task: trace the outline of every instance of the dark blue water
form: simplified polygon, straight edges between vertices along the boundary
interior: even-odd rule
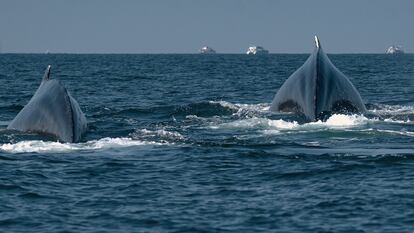
[[[0,54],[0,230],[6,232],[287,232],[414,232],[414,55],[393,56],[377,55],[330,55],[333,63],[351,79],[370,109],[377,117],[334,115],[325,122],[298,123],[294,115],[269,113],[269,104],[280,85],[305,61],[308,55],[271,55],[262,57],[238,55],[217,55],[211,56],[189,55],[26,55]],[[29,100],[40,83],[44,71],[48,63],[52,65],[52,78],[61,80],[80,104],[88,119],[89,130],[82,143],[70,144],[48,141],[44,136],[6,131],[7,125]]]

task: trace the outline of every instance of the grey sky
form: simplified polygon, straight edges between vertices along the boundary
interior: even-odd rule
[[[3,52],[43,52],[47,50],[52,52],[87,53],[193,53],[206,44],[223,53],[243,53],[249,45],[262,45],[273,53],[309,53],[313,46],[313,35],[318,34],[326,51],[330,53],[383,53],[391,44],[401,44],[407,52],[414,52],[414,1],[356,0],[337,1],[333,0],[288,0],[284,1],[270,0],[24,0],[0,0],[0,44]]]

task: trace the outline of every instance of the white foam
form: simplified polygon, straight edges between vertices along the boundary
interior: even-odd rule
[[[400,105],[394,105],[378,104],[376,109],[370,110],[374,113],[380,115],[390,114],[393,115],[397,115],[414,114],[414,106]],[[248,110],[252,111],[261,112],[269,111],[270,107],[270,104],[268,103],[247,104],[233,103],[225,101],[209,101],[209,103],[219,104],[224,107],[239,111],[242,110]]]
[[[388,119],[384,119],[384,122],[392,123],[405,124],[413,124],[413,122],[408,119],[404,121],[405,120],[397,120],[386,118]]]
[[[162,129],[154,130],[153,130],[142,129],[138,131],[140,134],[148,136],[157,136],[165,138],[177,139],[181,140],[185,138],[181,135],[181,134],[177,132],[173,132]]]
[[[184,118],[189,119],[196,119],[201,118],[196,115],[188,115]]]
[[[281,130],[299,130],[327,128],[347,128],[354,127],[368,123],[370,120],[364,116],[358,115],[350,115],[334,114],[325,122],[321,121],[306,123],[302,125],[295,121],[286,121],[281,119],[277,120],[270,120],[272,119],[254,117],[241,120],[237,120],[232,122],[219,124],[210,127],[214,129],[225,128],[264,128],[267,130],[277,130],[273,132],[278,132]]]
[[[292,129],[298,126],[299,125],[296,121],[292,122],[281,120],[272,120],[265,118],[251,117],[253,118],[249,118],[241,120],[237,120],[232,122],[224,123],[217,125],[213,125],[209,127],[215,129],[224,128],[264,128],[285,129]]]
[[[160,145],[164,143],[145,141],[134,140],[130,138],[101,138],[103,139],[89,141],[84,143],[66,143],[56,142],[37,140],[33,140],[23,141],[15,143],[8,143],[0,145],[0,150],[13,153],[17,153],[32,152],[36,153],[49,152],[67,152],[83,150],[94,150],[114,148],[125,147],[137,146],[142,145]]]
[[[218,104],[222,106],[222,107],[229,108],[235,110],[239,109],[235,104],[225,101],[209,101],[209,103],[214,104]]]
[[[327,127],[332,128],[346,128],[353,127],[365,124],[371,121],[367,118],[361,115],[348,115],[338,114],[334,114],[328,118],[325,123],[321,121],[306,123],[308,124],[304,124],[304,126],[309,125],[318,125]]]

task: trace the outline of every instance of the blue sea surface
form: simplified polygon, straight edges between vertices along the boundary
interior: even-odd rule
[[[325,122],[301,123],[294,114],[271,113],[268,108],[278,88],[307,58],[307,54],[275,54],[264,56],[226,55],[107,55],[38,54],[0,54],[0,231],[5,232],[401,232],[414,232],[414,55],[395,56],[364,54],[330,55],[331,60],[352,82],[359,91],[368,108],[376,117],[357,115],[333,115]],[[5,128],[29,100],[39,85],[44,71],[48,64],[52,65],[51,79],[60,79],[80,105],[88,120],[89,130],[81,143],[60,143],[40,135],[10,131]]]

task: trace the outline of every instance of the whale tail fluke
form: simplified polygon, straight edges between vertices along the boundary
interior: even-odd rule
[[[51,65],[47,65],[49,66],[47,67],[43,77],[42,80],[42,82],[49,80],[50,78]]]
[[[67,142],[76,142],[80,141],[82,136],[87,129],[87,121],[77,102],[69,93],[62,83],[58,80],[50,80],[50,72],[51,66],[49,65],[46,70],[41,84],[33,96],[20,112],[16,116],[8,126],[7,129],[25,132],[30,132],[51,135],[60,141]]]
[[[322,49],[319,39],[315,35],[315,48],[313,52],[302,66],[295,71],[284,83],[277,92],[271,104],[270,110],[278,112],[294,112],[304,114],[307,119],[311,121],[315,121],[319,119],[324,119],[326,114],[343,113],[366,113],[366,108],[359,93],[347,77],[334,66]]]
[[[318,48],[322,47],[321,46],[320,42],[317,36],[316,35],[314,36],[315,42],[315,46]]]

